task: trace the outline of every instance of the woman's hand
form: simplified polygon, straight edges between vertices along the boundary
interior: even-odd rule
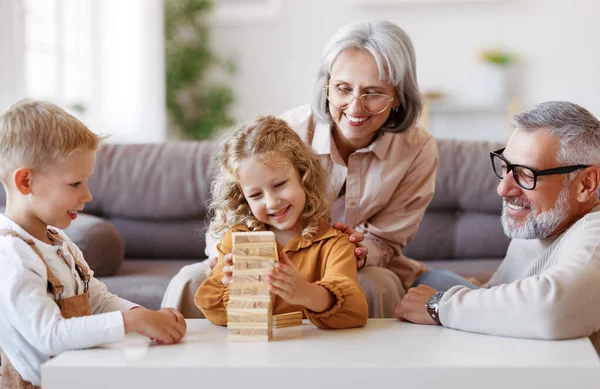
[[[207,261],[209,261],[209,267],[205,272],[207,278],[210,277],[211,274],[213,269],[217,266],[218,262],[218,257],[211,257],[213,258],[208,258]]]
[[[284,299],[288,303],[294,305],[301,305],[315,312],[323,312],[335,304],[335,298],[328,290],[321,286],[313,284],[307,281],[302,277],[286,254],[282,251],[279,256],[279,262],[275,264],[273,269],[268,273],[267,278],[270,291]]]
[[[332,226],[336,229],[344,233],[350,235],[349,240],[357,246],[354,252],[357,262],[357,268],[362,269],[366,264],[368,252],[368,248],[362,245],[361,242],[364,241],[364,234],[358,232],[353,228],[341,222],[337,222]]]

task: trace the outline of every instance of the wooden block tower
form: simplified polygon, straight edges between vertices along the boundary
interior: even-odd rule
[[[273,232],[239,232],[232,234],[233,272],[232,281],[229,286],[230,294],[227,310],[229,331],[228,340],[233,341],[269,341],[272,336],[272,298],[268,288],[266,276],[277,260],[277,246]]]

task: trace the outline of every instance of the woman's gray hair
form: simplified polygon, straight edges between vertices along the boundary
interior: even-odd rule
[[[563,101],[550,101],[540,104],[532,110],[513,116],[513,124],[515,129],[530,132],[542,130],[550,132],[560,139],[560,147],[557,157],[557,162],[566,165],[592,165],[600,167],[600,121],[587,110],[576,104]],[[569,174],[575,176],[577,172]]]
[[[393,23],[386,21],[364,21],[350,24],[338,30],[326,46],[323,53],[324,59],[313,88],[312,111],[319,120],[333,124],[331,118],[324,88],[328,84],[332,67],[339,54],[346,49],[354,48],[368,51],[373,57],[377,65],[381,80],[394,86],[400,105],[397,110],[392,110],[388,119],[381,129],[387,132],[403,132],[416,124],[422,109],[421,95],[418,86],[416,74],[416,62],[414,48],[408,35],[399,27]]]

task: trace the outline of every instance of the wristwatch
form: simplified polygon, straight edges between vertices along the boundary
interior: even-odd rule
[[[439,291],[431,296],[427,301],[425,307],[429,315],[436,323],[441,325],[441,322],[439,318],[439,302],[440,302],[445,291]]]

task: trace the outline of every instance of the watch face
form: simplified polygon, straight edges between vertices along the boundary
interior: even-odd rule
[[[443,294],[443,292],[437,292],[428,299],[427,304],[428,306],[433,307],[437,306],[439,303]]]
[[[439,317],[438,310],[438,306],[441,299],[444,293],[443,291],[440,291],[431,296],[428,300],[426,306],[427,311],[430,316],[437,324],[441,324]]]

